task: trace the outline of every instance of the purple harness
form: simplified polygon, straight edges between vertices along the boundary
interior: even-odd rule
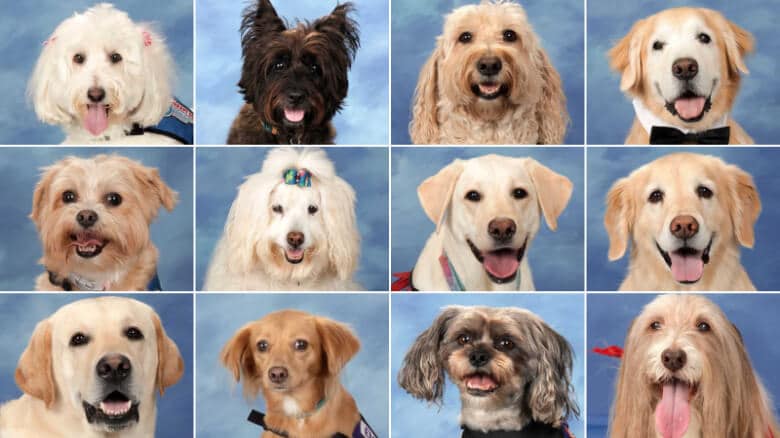
[[[348,437],[341,433],[334,434],[332,438],[379,438],[361,414],[360,420],[353,430],[351,437]],[[295,438],[297,437],[292,437],[285,431],[272,428],[265,423],[265,414],[255,410],[252,410],[247,419],[248,421],[261,427],[265,430],[283,438]]]

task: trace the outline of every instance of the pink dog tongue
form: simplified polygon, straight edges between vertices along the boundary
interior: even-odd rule
[[[299,122],[303,119],[305,115],[305,111],[300,109],[293,109],[285,108],[284,113],[285,118],[289,121],[295,123]]]
[[[685,257],[675,253],[669,253],[672,262],[671,266],[672,274],[676,281],[681,282],[693,282],[697,281],[702,277],[704,264],[702,258],[699,256],[689,256]]]
[[[88,108],[86,117],[84,123],[87,130],[94,135],[99,135],[107,128],[108,122],[106,108],[104,105],[90,104],[86,106]]]
[[[491,377],[483,375],[477,375],[468,378],[466,382],[466,386],[471,389],[475,389],[483,391],[489,391],[494,389],[497,385],[495,381]]]
[[[693,98],[681,98],[676,100],[674,104],[675,109],[680,116],[685,119],[694,119],[700,116],[704,109],[706,99],[703,97],[697,97]]]
[[[664,384],[662,398],[656,407],[655,418],[656,430],[661,434],[663,438],[680,438],[684,435],[688,428],[690,420],[690,409],[689,404],[690,388],[688,385],[678,382]]]
[[[501,279],[509,277],[515,273],[519,266],[519,262],[517,259],[517,251],[507,249],[505,250],[501,250],[489,252],[483,254],[483,264],[486,270],[495,277]]]

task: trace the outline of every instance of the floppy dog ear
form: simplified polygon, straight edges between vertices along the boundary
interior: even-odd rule
[[[634,218],[634,209],[630,201],[629,184],[628,178],[622,178],[615,183],[610,190],[607,196],[607,202],[604,221],[605,227],[610,241],[610,245],[608,255],[610,261],[614,261],[623,257],[627,249]]]
[[[59,60],[63,58],[62,49],[62,43],[58,41],[57,35],[54,34],[45,42],[28,84],[27,93],[33,104],[38,119],[48,124],[61,125],[70,122],[71,117],[63,108],[69,107],[71,102],[61,103],[60,91],[63,84],[67,82],[66,74],[68,70]]]
[[[145,166],[138,162],[126,158],[127,166],[132,172],[134,176],[140,183],[143,188],[145,193],[153,194],[156,201],[155,207],[151,213],[150,220],[156,217],[159,207],[165,207],[167,211],[172,211],[178,202],[178,194],[165,183],[161,177],[158,169]]]
[[[325,364],[328,374],[332,376],[337,376],[341,371],[349,360],[351,360],[360,349],[360,343],[349,327],[344,324],[325,318],[317,317],[315,320],[318,333],[322,341],[322,348],[325,359]]]
[[[627,35],[622,38],[616,45],[612,47],[608,53],[611,67],[622,75],[620,85],[621,91],[633,94],[641,94],[643,69],[642,60],[642,43],[644,36],[646,20],[643,19],[636,22]]]
[[[61,169],[70,161],[72,157],[68,157],[55,164],[54,165],[42,168],[43,173],[40,179],[36,185],[33,194],[32,209],[29,217],[32,219],[38,229],[40,229],[40,223],[45,209],[46,201],[52,183],[59,171]]]
[[[413,144],[427,144],[436,143],[439,135],[438,110],[438,65],[443,55],[442,44],[440,38],[433,52],[423,67],[420,73],[414,95],[413,116],[410,125],[410,136]]]
[[[157,314],[153,314],[153,322],[156,333],[158,363],[157,370],[157,386],[161,397],[166,389],[180,380],[184,372],[184,362],[177,346],[173,340],[167,335]]]
[[[248,177],[238,189],[238,193],[230,208],[224,228],[223,238],[226,245],[227,265],[231,272],[245,272],[249,271],[258,264],[260,256],[258,251],[263,231],[269,222],[270,202],[270,194],[276,184],[281,181],[281,177],[276,178],[262,173],[256,173]]]
[[[253,397],[257,395],[261,384],[254,379],[258,372],[250,348],[250,341],[252,322],[245,325],[236,331],[232,338],[225,345],[220,354],[220,361],[231,373],[235,382],[240,382],[243,375],[244,381],[243,385],[244,391],[244,395],[248,397]]]
[[[615,397],[610,415],[609,428],[609,437],[622,438],[636,437],[636,430],[646,430],[646,426],[652,419],[653,411],[646,408],[652,401],[648,399],[649,391],[638,391],[645,383],[645,376],[638,370],[645,366],[647,358],[637,350],[642,342],[641,334],[632,336],[638,319],[634,318],[628,328],[624,344],[624,352],[620,361],[620,366],[615,387]]]
[[[573,354],[569,342],[541,320],[532,320],[529,330],[531,339],[534,345],[533,349],[537,356],[535,377],[531,383],[527,397],[527,402],[533,419],[540,422],[557,426],[571,414],[579,416],[579,409],[573,397],[573,388],[571,384],[571,377],[573,365]]]
[[[729,73],[734,76],[738,76],[740,72],[747,74],[750,73],[744,62],[744,57],[753,51],[754,47],[754,38],[751,33],[726,18],[718,12],[710,10],[706,10],[706,12],[712,20],[716,21],[720,24],[717,28],[721,29],[726,51],[726,56],[729,67]]]
[[[327,231],[329,253],[328,254],[330,262],[336,270],[340,279],[345,280],[351,279],[357,267],[360,254],[360,237],[355,215],[355,193],[352,187],[345,181],[335,176],[325,189],[320,192],[323,198],[324,214],[323,222]]]
[[[136,37],[142,42],[141,53],[141,66],[143,78],[143,89],[141,103],[134,112],[134,120],[145,127],[156,125],[170,108],[172,101],[172,89],[173,63],[167,47],[162,37],[147,25],[139,25]]]
[[[752,177],[746,172],[735,166],[731,165],[727,167],[732,176],[732,187],[730,191],[731,200],[729,207],[731,218],[737,239],[741,245],[752,249],[755,241],[754,227],[762,208],[760,198],[756,187]]]
[[[418,187],[418,197],[423,208],[426,214],[436,226],[437,231],[443,222],[451,202],[456,183],[462,172],[464,165],[461,160],[457,159],[441,170],[435,175],[426,179]]]
[[[262,68],[265,49],[264,45],[269,35],[278,34],[286,30],[286,25],[279,16],[269,0],[258,0],[256,4],[247,6],[242,13],[242,21],[240,26],[243,63],[241,77],[238,83],[240,91],[244,96],[246,102],[254,103],[258,86],[257,82],[263,78],[265,74],[258,74]]]
[[[21,356],[15,374],[15,380],[18,386],[27,394],[43,401],[47,407],[51,407],[57,396],[52,365],[52,331],[50,322],[46,320],[38,323],[35,329],[27,347]]]
[[[536,64],[544,83],[541,98],[537,104],[536,111],[536,116],[539,126],[538,144],[562,144],[569,122],[569,118],[566,106],[566,99],[559,74],[552,64],[546,52],[540,46],[536,52]]]
[[[451,322],[461,311],[456,307],[447,307],[437,316],[432,325],[420,334],[406,354],[398,375],[398,381],[401,387],[414,397],[436,403],[441,403],[445,384],[444,368],[439,356],[440,344]]]
[[[533,159],[528,158],[525,162],[525,167],[530,176],[536,190],[538,197],[538,201],[546,221],[550,229],[554,231],[557,229],[557,219],[564,210],[570,199],[573,189],[573,184],[568,178],[555,172]]]

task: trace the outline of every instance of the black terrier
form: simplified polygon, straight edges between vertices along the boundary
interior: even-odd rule
[[[333,144],[336,132],[330,120],[341,109],[348,90],[348,73],[359,46],[358,25],[348,15],[354,11],[352,3],[339,4],[331,13],[312,22],[298,22],[291,28],[280,18],[269,0],[258,0],[256,5],[248,7],[244,12],[241,26],[243,66],[239,87],[246,101],[232,125],[227,140],[227,144]]]

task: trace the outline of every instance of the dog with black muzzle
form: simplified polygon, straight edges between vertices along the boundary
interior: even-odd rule
[[[15,376],[17,385],[25,392],[23,396],[0,407],[0,435],[4,438],[152,438],[155,433],[156,409],[156,392],[162,393],[182,377],[184,370],[183,360],[174,341],[167,336],[159,317],[151,307],[136,300],[119,297],[103,297],[77,301],[64,306],[37,325],[28,345],[19,360]]]
[[[459,390],[462,404],[460,419],[464,438],[491,437],[570,437],[565,421],[569,415],[580,415],[571,383],[573,355],[569,342],[546,324],[541,318],[525,309],[451,306],[445,308],[429,328],[420,334],[406,355],[398,377],[399,385],[416,398],[437,403],[442,401],[446,373]]]
[[[487,155],[467,160],[456,160],[422,183],[418,188],[418,195],[425,213],[437,225],[436,230],[429,238],[417,261],[411,276],[412,288],[420,290],[464,290],[481,291],[504,290],[535,290],[526,251],[540,228],[540,219],[542,215],[553,232],[557,227],[557,220],[569,201],[573,188],[571,181],[531,158],[518,158],[494,155]]]
[[[621,74],[620,88],[632,98],[636,117],[625,144],[675,144],[690,143],[713,144],[752,144],[754,140],[731,118],[730,113],[740,86],[741,74],[749,73],[743,58],[753,50],[754,42],[751,34],[727,19],[717,11],[703,8],[672,8],[638,21],[626,36],[610,50],[609,56],[612,68]]]
[[[348,91],[348,73],[359,46],[358,26],[349,15],[355,10],[351,3],[339,4],[331,13],[312,22],[298,22],[291,27],[279,17],[270,0],[259,0],[245,10],[241,26],[243,65],[239,88],[246,102],[233,122],[227,140],[227,144],[333,144],[336,133],[330,121],[341,108]]]

